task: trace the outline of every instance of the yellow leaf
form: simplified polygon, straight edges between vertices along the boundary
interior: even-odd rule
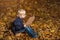
[[[51,32],[54,32],[56,30],[51,30]]]
[[[31,26],[34,26],[36,24],[31,24]]]
[[[16,12],[14,12],[10,14],[12,15],[10,16],[15,17],[16,16]]]

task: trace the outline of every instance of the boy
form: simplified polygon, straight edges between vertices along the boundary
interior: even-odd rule
[[[26,11],[22,9],[18,11],[17,17],[14,21],[13,24],[14,27],[12,27],[12,32],[16,35],[20,34],[21,33],[26,31],[28,34],[29,35],[34,38],[36,38],[38,36],[36,32],[30,27],[29,26],[33,21],[35,17],[34,16],[29,18],[29,20],[24,24],[23,25],[23,20],[21,19],[25,18],[26,14]]]

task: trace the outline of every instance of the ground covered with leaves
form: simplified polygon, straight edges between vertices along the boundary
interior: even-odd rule
[[[3,1],[0,0],[0,40],[60,40],[60,0],[1,0]],[[23,33],[18,37],[14,36],[10,29],[8,28],[11,26],[11,22],[13,22],[13,21],[16,17],[17,13],[17,9],[18,11],[20,9],[25,9],[27,11],[27,15],[25,19],[24,18],[25,23],[29,17],[33,15],[35,15],[35,17],[36,17],[34,22],[32,23],[31,27],[37,32],[38,32],[39,37],[37,38],[31,38],[27,33]]]

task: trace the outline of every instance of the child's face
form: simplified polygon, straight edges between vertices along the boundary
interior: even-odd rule
[[[25,18],[26,14],[26,11],[22,9],[20,10],[18,10],[18,17],[23,18]]]
[[[24,13],[20,13],[18,14],[20,18],[25,18],[26,16],[26,14]]]

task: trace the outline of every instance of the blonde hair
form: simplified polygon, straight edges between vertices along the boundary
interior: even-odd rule
[[[19,11],[18,9],[18,13],[22,14],[26,14],[26,11],[24,9],[20,9]]]

